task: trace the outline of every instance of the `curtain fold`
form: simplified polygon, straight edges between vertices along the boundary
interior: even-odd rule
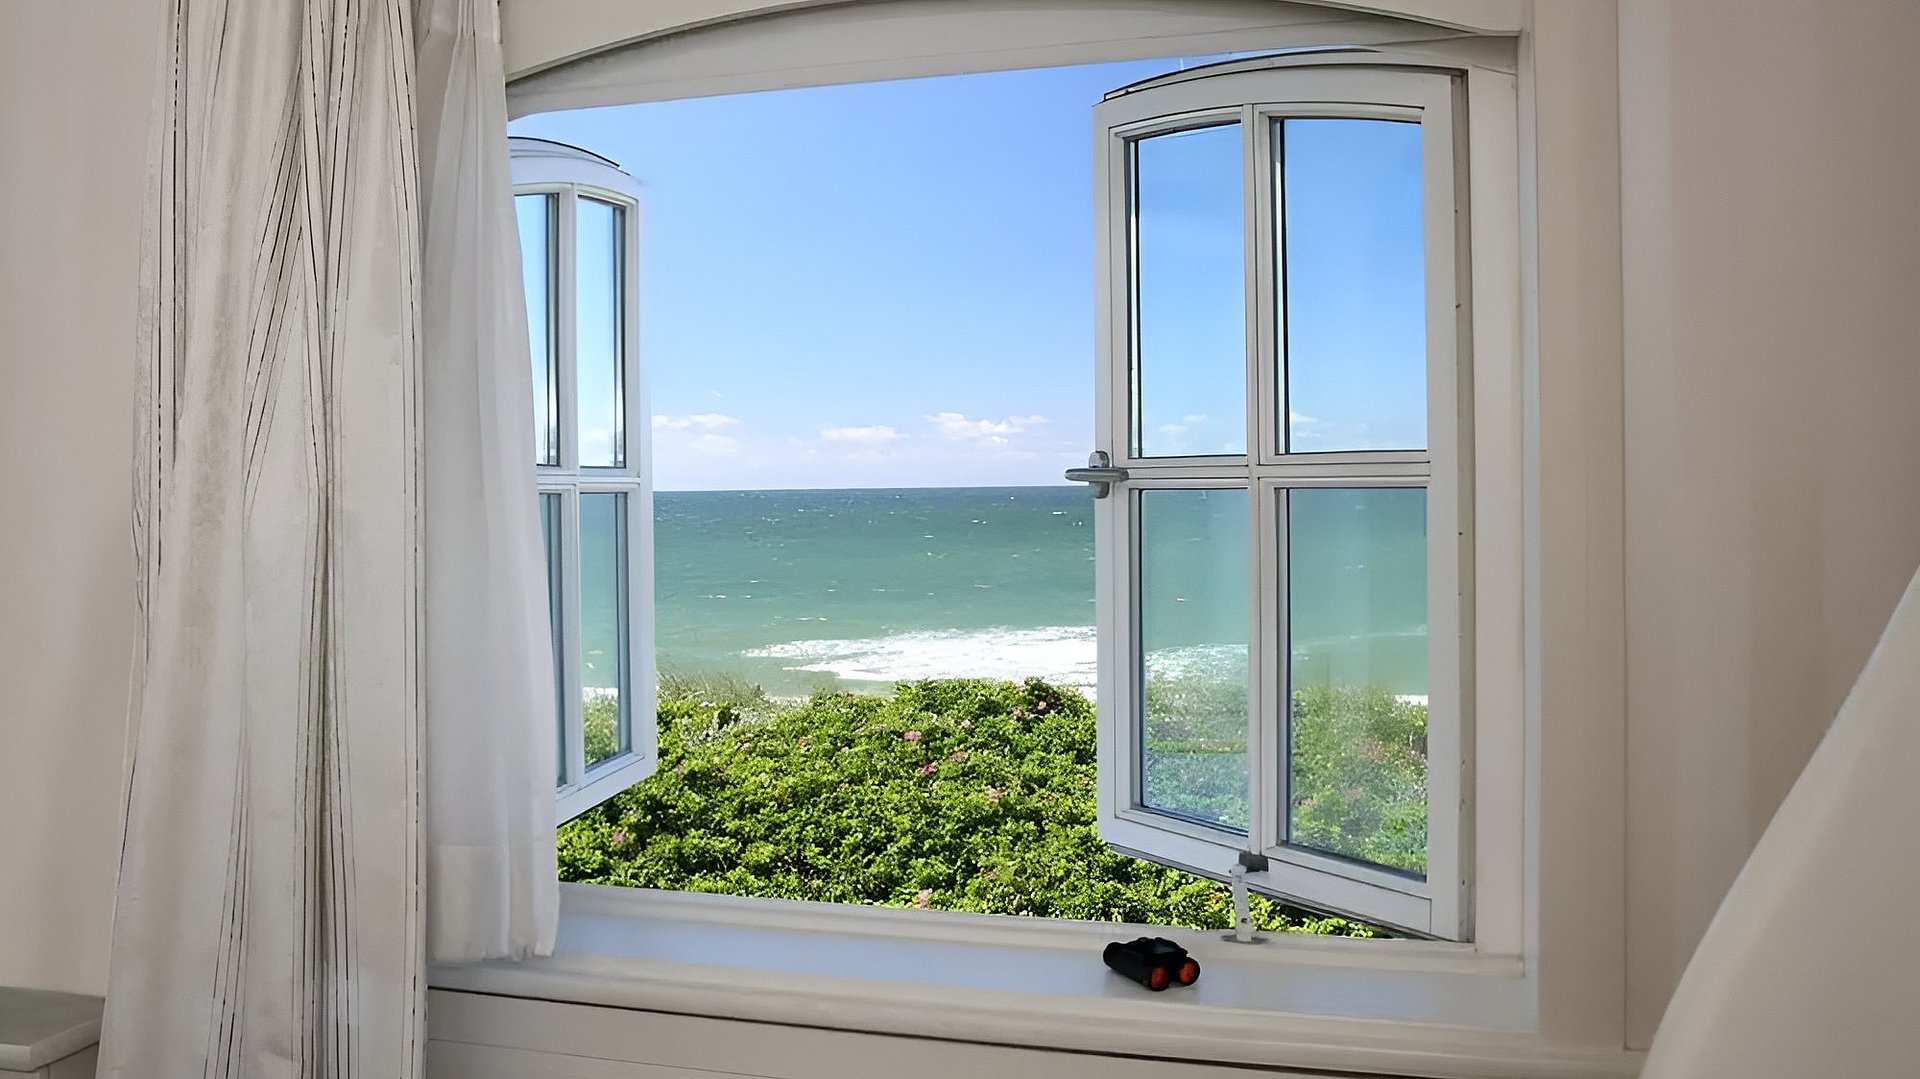
[[[423,1066],[426,957],[473,959],[550,951],[557,908],[553,842],[554,696],[531,448],[529,361],[505,141],[504,93],[494,0],[171,0],[157,85],[143,251],[134,524],[141,631],[134,671],[127,810],[99,1075],[116,1077],[419,1076]]]
[[[559,909],[555,839],[556,701],[533,447],[531,360],[510,174],[502,52],[494,0],[416,0],[420,150],[424,212],[423,464],[425,556],[428,951],[431,960],[457,961],[550,954]]]
[[[1920,862],[1920,831],[1914,825],[1920,794],[1913,772],[1920,761],[1920,578],[1917,573],[1832,725],[1737,877],[1687,967],[1649,1052],[1642,1079],[1725,1076],[1743,1079],[1801,1079],[1808,1076],[1909,1077],[1920,1073],[1920,929],[1915,928],[1912,889]]]
[[[418,233],[410,13],[404,0],[174,0],[167,20],[152,152],[142,286],[135,513],[141,619],[126,823],[99,1074],[133,1077],[417,1075],[423,1012],[414,448]]]

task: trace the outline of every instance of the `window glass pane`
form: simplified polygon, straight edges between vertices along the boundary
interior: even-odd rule
[[[618,206],[583,197],[577,201],[576,296],[577,315],[576,370],[578,389],[579,463],[587,467],[619,467],[625,465],[622,360],[624,349],[622,260],[624,211]]]
[[[532,368],[535,461],[540,464],[558,465],[556,418],[557,353],[552,315],[554,307],[553,234],[554,197],[544,194],[515,196],[521,250]]]
[[[562,498],[560,494],[542,492],[540,499],[549,599],[549,617],[553,665],[555,678],[555,723],[557,742],[556,771],[556,785],[564,785],[566,778],[565,703],[563,653],[563,583],[561,563],[561,524]]]
[[[584,492],[579,495],[581,687],[586,764],[588,768],[630,749],[629,722],[627,610],[628,606],[627,525],[627,496],[622,493]]]
[[[1284,226],[1282,287],[1286,400],[1281,434],[1291,453],[1427,447],[1426,296],[1420,125],[1411,122],[1337,119],[1289,119],[1275,122],[1274,141]]]
[[[1244,489],[1146,490],[1139,494],[1139,611],[1144,700],[1139,783],[1141,804],[1147,808],[1244,831],[1249,821],[1248,794],[1248,492]]]
[[[1238,454],[1245,452],[1245,334],[1243,166],[1241,129],[1236,123],[1151,136],[1135,142],[1134,359],[1133,441],[1135,456]]]
[[[1426,867],[1427,583],[1426,491],[1420,488],[1302,489],[1289,491],[1286,527],[1291,709],[1288,831],[1291,843],[1423,876]]]

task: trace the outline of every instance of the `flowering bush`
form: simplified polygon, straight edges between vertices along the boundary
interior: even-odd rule
[[[583,704],[583,734],[586,761],[593,762],[608,759],[616,754],[618,747],[618,697],[611,695],[600,695],[584,699]]]
[[[1228,891],[1219,883],[1116,854],[1095,834],[1095,738],[1092,706],[1082,695],[1045,684],[955,680],[904,684],[888,697],[822,692],[803,704],[779,706],[751,687],[718,687],[703,683],[664,684],[660,715],[660,767],[655,775],[563,827],[558,838],[561,876],[566,880],[728,894],[1225,929],[1232,919]],[[1256,921],[1269,930],[1371,935],[1369,927],[1306,913],[1255,897]],[[1330,810],[1343,835],[1362,824],[1352,812]],[[1403,821],[1405,806],[1378,811],[1379,820]]]

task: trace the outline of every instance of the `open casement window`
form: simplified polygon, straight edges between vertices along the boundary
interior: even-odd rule
[[[536,464],[547,561],[558,711],[558,817],[565,822],[651,774],[657,763],[656,690],[653,660],[652,476],[645,390],[637,355],[637,182],[598,155],[544,140],[511,139],[513,178],[530,330]]]
[[[1082,478],[1095,481],[1100,665],[1099,823],[1104,839],[1127,853],[1221,879],[1243,863],[1252,889],[1419,935],[1467,940],[1467,710],[1463,695],[1467,500],[1465,160],[1452,73],[1300,56],[1241,61],[1184,71],[1114,91],[1095,109],[1097,221],[1101,222],[1098,450]]]

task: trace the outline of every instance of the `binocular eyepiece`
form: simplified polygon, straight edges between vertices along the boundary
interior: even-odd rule
[[[1201,972],[1198,962],[1190,957],[1186,949],[1166,938],[1142,937],[1131,941],[1109,943],[1104,949],[1103,960],[1110,969],[1156,992],[1163,991],[1173,985],[1192,985]]]

